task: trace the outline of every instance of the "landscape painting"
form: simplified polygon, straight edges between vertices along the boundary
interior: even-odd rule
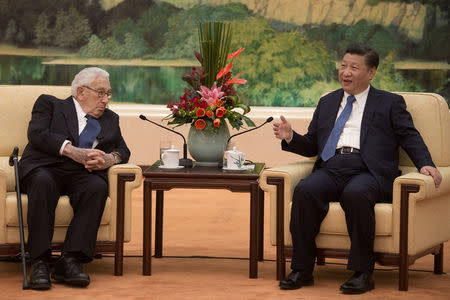
[[[100,66],[109,72],[114,95],[112,101],[165,105],[180,98],[186,85],[180,78],[199,65],[193,51],[199,51],[197,25],[201,21],[222,21],[231,23],[233,30],[231,50],[245,49],[234,63],[233,70],[241,72],[247,83],[236,88],[241,100],[245,104],[256,106],[313,107],[321,94],[339,87],[337,80],[337,66],[346,46],[352,43],[367,43],[380,53],[381,63],[373,83],[374,87],[392,91],[422,91],[439,93],[448,101],[450,97],[449,5],[447,0],[206,0],[14,0],[0,0],[0,85],[69,85],[75,73],[87,66]]]

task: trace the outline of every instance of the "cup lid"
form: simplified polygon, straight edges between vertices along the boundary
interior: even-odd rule
[[[165,152],[180,152],[180,150],[174,148],[176,147],[173,145],[171,145],[171,148],[164,151]]]

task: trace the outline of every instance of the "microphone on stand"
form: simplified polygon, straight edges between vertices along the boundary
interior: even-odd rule
[[[182,137],[184,142],[183,147],[183,158],[179,160],[179,164],[187,168],[191,168],[193,167],[193,163],[192,160],[187,158],[187,143],[185,138],[181,133],[161,125],[155,122],[148,119],[143,115],[139,115],[139,118],[145,121],[147,121],[155,125],[172,132],[177,134],[181,136]]]
[[[260,125],[248,130],[235,134],[229,137],[227,141],[227,146],[229,142],[231,138],[232,138],[239,135],[255,130],[261,127],[267,123],[271,123],[269,122],[273,121],[273,117],[268,117],[270,118],[267,118],[265,122]]]

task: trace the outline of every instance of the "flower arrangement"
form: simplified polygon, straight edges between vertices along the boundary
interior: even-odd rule
[[[245,122],[247,126],[255,126],[254,122],[245,115],[251,110],[248,106],[240,103],[233,85],[245,84],[247,80],[239,78],[241,73],[232,78],[233,60],[238,57],[244,48],[227,55],[231,38],[231,25],[218,22],[206,22],[199,24],[199,38],[201,53],[194,52],[201,66],[200,68],[192,67],[190,74],[184,74],[182,78],[188,85],[178,102],[171,102],[167,106],[172,112],[163,120],[169,120],[168,124],[179,126],[186,124],[191,124],[198,130],[217,132],[221,126],[227,126],[226,119],[233,128],[239,130]]]

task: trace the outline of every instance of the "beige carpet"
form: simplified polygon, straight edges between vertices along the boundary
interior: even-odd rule
[[[269,224],[268,198],[266,201],[264,254],[266,261],[259,263],[258,279],[248,279],[249,195],[219,190],[174,190],[166,193],[165,209],[163,258],[152,260],[152,276],[142,276],[142,257],[132,257],[142,255],[142,188],[134,192],[133,205],[133,228],[132,241],[125,245],[125,254],[129,256],[124,259],[124,275],[120,277],[113,276],[113,258],[107,257],[95,260],[84,267],[91,277],[91,285],[87,288],[74,288],[54,283],[50,291],[22,291],[21,263],[0,262],[0,299],[123,299],[320,299],[333,299],[339,296],[343,299],[428,299],[450,299],[450,274],[433,275],[433,257],[430,255],[419,260],[410,268],[409,277],[409,292],[398,292],[398,272],[396,268],[378,267],[374,274],[376,289],[363,295],[345,296],[340,293],[338,288],[352,273],[345,269],[345,260],[327,260],[327,265],[315,267],[315,285],[292,291],[280,291],[275,276],[275,247],[270,245],[268,228]],[[444,272],[450,273],[450,243],[446,242],[444,253]],[[189,256],[208,256],[217,258],[190,258]]]

